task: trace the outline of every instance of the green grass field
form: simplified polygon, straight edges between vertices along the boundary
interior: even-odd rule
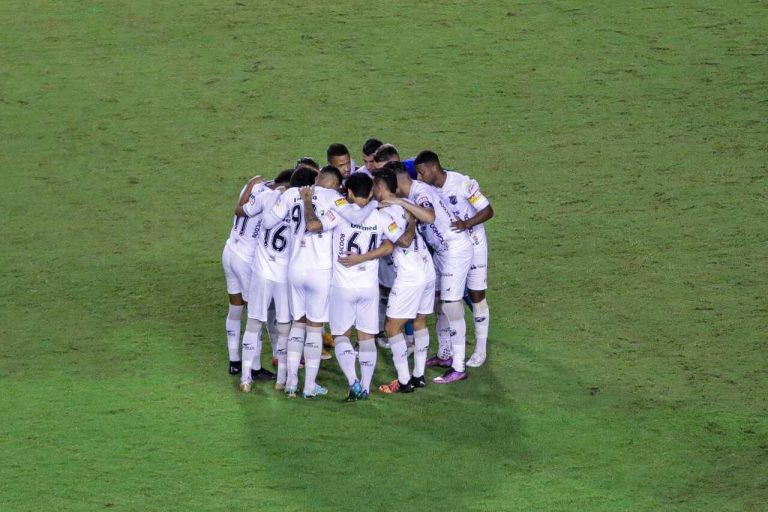
[[[765,2],[385,2],[155,2],[5,1],[0,4],[0,274],[0,510],[364,510],[765,511],[768,501],[768,211],[768,46]],[[248,176],[274,173],[306,153],[320,159],[329,142],[344,141],[357,153],[369,135],[396,143],[406,156],[431,147],[447,165],[477,177],[497,212],[490,224],[491,361],[462,384],[429,387],[409,396],[376,395],[366,403],[342,404],[345,384],[334,360],[319,375],[332,394],[316,401],[290,400],[263,385],[243,396],[226,372],[225,287],[220,258],[237,193]],[[382,351],[374,383],[391,379],[392,364]]]

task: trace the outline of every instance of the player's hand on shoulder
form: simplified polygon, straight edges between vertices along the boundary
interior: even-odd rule
[[[312,186],[304,186],[300,188],[300,195],[303,200],[309,200],[313,197],[314,187]]]
[[[402,205],[402,199],[395,197],[396,198],[384,199],[379,203],[381,208],[382,207],[397,205]]]
[[[256,175],[249,180],[249,182],[254,184],[258,184],[263,182],[263,177],[260,175]]]

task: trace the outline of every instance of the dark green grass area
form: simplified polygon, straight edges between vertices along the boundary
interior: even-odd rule
[[[390,2],[375,6],[354,2],[7,2],[0,4],[0,454],[0,510],[229,510],[238,507],[272,510],[628,510],[762,510],[768,501],[767,203],[768,120],[768,14],[763,2]],[[490,298],[492,320],[489,363],[460,385],[429,387],[410,396],[375,396],[367,403],[343,404],[344,382],[333,361],[319,375],[332,394],[317,401],[289,400],[263,386],[244,396],[226,373],[224,326],[226,298],[220,258],[237,192],[252,174],[273,174],[306,153],[320,159],[328,143],[340,140],[357,149],[369,135],[392,141],[408,156],[428,147],[438,152],[446,165],[476,176],[497,211],[488,228],[491,243]],[[376,384],[394,375],[387,353],[380,352]]]

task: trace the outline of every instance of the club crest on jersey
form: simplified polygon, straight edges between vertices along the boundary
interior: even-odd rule
[[[335,201],[335,205],[338,207],[341,207],[347,204],[348,204],[347,200],[343,198],[340,198]]]
[[[452,205],[456,205],[458,202],[458,200],[456,195],[453,195],[449,197],[449,200]]]

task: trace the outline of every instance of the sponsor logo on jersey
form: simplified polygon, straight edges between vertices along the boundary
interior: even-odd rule
[[[343,198],[338,198],[340,199],[335,200],[335,204],[337,207],[341,207],[348,204],[347,200]]]
[[[389,233],[395,233],[398,229],[397,223],[393,222],[388,226]]]
[[[334,221],[335,219],[335,215],[330,210],[322,214],[330,221]]]

